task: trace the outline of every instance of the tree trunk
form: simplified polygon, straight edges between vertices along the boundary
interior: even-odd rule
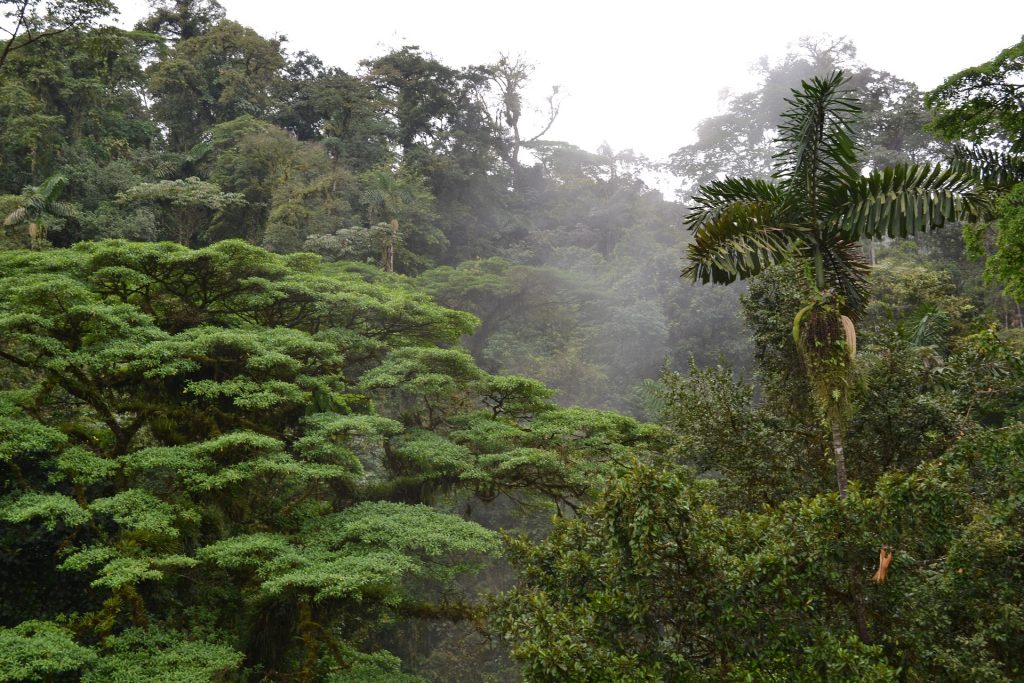
[[[399,229],[399,223],[397,219],[393,219],[390,223],[391,230],[391,234],[388,239],[386,247],[384,268],[385,272],[394,273],[394,262],[395,244]]]
[[[854,604],[854,616],[858,634],[860,641],[865,644],[870,644],[871,640],[868,625],[864,593],[864,589],[861,575],[855,563],[851,563],[850,571],[851,587],[851,593]]]
[[[824,268],[824,262],[823,255],[820,248],[816,245],[813,251],[813,260],[816,286],[819,292],[825,289],[826,283]]]
[[[866,644],[870,644],[870,637],[862,578],[856,562],[851,562],[849,567],[850,575],[850,593],[853,604],[853,614],[859,639]],[[844,453],[843,437],[841,429],[841,419],[838,407],[832,406],[829,410],[828,416],[832,433],[832,447],[835,461],[837,481],[840,500],[845,500],[847,496],[847,476]]]
[[[832,447],[836,470],[837,481],[840,499],[845,499],[847,494],[847,476],[844,453],[843,437],[841,430],[841,422],[838,407],[833,406],[829,408],[828,417],[830,424],[832,436]]]

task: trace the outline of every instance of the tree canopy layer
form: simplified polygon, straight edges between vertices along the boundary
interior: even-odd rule
[[[428,585],[444,585],[499,548],[493,532],[429,506],[444,491],[465,490],[489,501],[504,492],[534,493],[570,506],[635,449],[656,447],[662,431],[612,414],[554,408],[543,385],[524,378],[488,375],[451,344],[477,324],[471,315],[439,307],[399,283],[367,283],[359,274],[325,273],[315,255],[279,256],[236,240],[195,251],[169,242],[145,245],[114,241],[46,252],[3,252],[0,284],[0,454],[4,462],[4,622],[19,624],[4,632],[4,681],[78,670],[85,680],[172,675],[183,656],[195,669],[194,680],[236,671],[314,680],[386,662],[360,653],[377,625],[417,608]]]
[[[1019,493],[1024,436],[1018,424],[1013,429],[966,440],[942,457],[905,474],[890,474],[842,502],[835,494],[795,499],[760,513],[722,515],[712,502],[717,484],[667,464],[639,464],[625,477],[610,485],[599,502],[576,519],[560,521],[549,538],[539,545],[513,544],[514,559],[523,569],[523,583],[505,597],[503,626],[530,681],[934,681],[1013,681],[1024,675],[1021,583],[1024,511]],[[859,616],[857,596],[847,585],[851,564],[867,584],[864,612]],[[879,546],[894,552],[885,576],[866,580],[879,565]],[[855,623],[864,617],[870,639],[858,640]]]
[[[115,7],[107,0],[0,0],[0,668],[0,681],[515,683],[519,681],[994,681],[1024,680],[1020,501],[1024,368],[1024,225],[1020,44],[951,77],[932,93],[859,61],[849,40],[807,37],[782,58],[760,60],[753,91],[730,94],[667,164],[606,144],[590,151],[550,137],[566,100],[521,57],[501,53],[485,64],[455,65],[415,45],[385,48],[346,71],[233,20],[216,0],[156,0],[132,31],[104,24]],[[649,183],[668,169],[681,185],[673,202]]]

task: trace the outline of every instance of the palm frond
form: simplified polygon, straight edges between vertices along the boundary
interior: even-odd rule
[[[951,322],[949,314],[933,305],[926,305],[919,308],[905,326],[901,326],[901,331],[911,344],[920,347],[939,347],[944,343],[951,329]]]
[[[7,215],[4,221],[4,226],[8,227],[20,224],[26,221],[28,217],[28,210],[24,207],[19,207]]]
[[[47,207],[47,212],[57,217],[64,218],[74,217],[76,214],[75,205],[67,202],[56,201],[50,203]]]
[[[214,148],[212,143],[204,141],[201,141],[188,150],[188,151],[185,155],[185,160],[189,163],[195,164],[200,162],[212,152]]]
[[[728,284],[736,280],[751,277],[785,257],[793,238],[788,231],[771,223],[769,219],[774,218],[772,208],[761,204],[734,203],[730,205],[713,221],[707,222],[694,229],[694,240],[687,248],[688,262],[682,272],[683,276],[704,283]]]
[[[861,109],[849,90],[843,88],[849,79],[840,71],[835,71],[830,76],[803,81],[800,90],[792,90],[792,98],[787,99],[788,108],[782,115],[778,141],[782,149],[775,155],[776,169],[774,176],[805,188],[808,184],[827,185],[833,177],[855,173],[856,147],[851,134],[851,127]]]
[[[1015,184],[1024,181],[1024,157],[1018,155],[977,147],[972,147],[958,144],[953,147],[951,158],[954,166],[959,166],[969,171],[985,185],[1002,189],[1006,189]]]
[[[63,191],[68,182],[67,177],[59,174],[55,174],[45,179],[36,189],[36,194],[46,202],[55,201]]]
[[[929,165],[899,164],[863,177],[850,177],[844,187],[839,187],[833,205],[846,207],[834,220],[846,239],[853,241],[861,238],[904,237],[943,226],[948,222],[984,220],[991,214],[993,197],[991,191],[978,187],[975,177],[961,169]]]
[[[785,211],[786,197],[779,185],[760,179],[729,177],[722,180],[713,181],[701,187],[692,199],[693,205],[683,222],[692,231],[706,223],[714,222],[734,205],[740,203],[749,205],[754,204],[761,206],[763,211],[770,209],[777,214]]]
[[[855,320],[866,307],[869,295],[868,279],[870,268],[859,243],[835,238],[827,238],[816,242],[809,241],[803,243],[803,254],[810,260],[815,259],[815,252],[820,255],[825,279],[825,287],[832,289],[843,301],[842,312]]]

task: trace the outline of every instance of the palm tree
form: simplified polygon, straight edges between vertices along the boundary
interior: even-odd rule
[[[696,281],[726,284],[753,276],[785,258],[794,257],[807,262],[819,297],[797,315],[793,330],[809,379],[830,426],[840,497],[846,497],[846,476],[842,436],[842,412],[855,338],[853,324],[868,302],[866,282],[869,269],[857,240],[905,237],[953,222],[976,219],[989,212],[990,191],[979,188],[972,174],[962,168],[925,165],[898,165],[861,173],[850,131],[861,109],[843,86],[847,79],[838,71],[825,78],[814,78],[793,92],[779,129],[773,179],[725,178],[699,188],[685,222],[693,234],[683,275]]]
[[[371,227],[386,226],[384,230],[385,236],[381,259],[381,265],[385,272],[394,272],[394,261],[396,246],[399,239],[399,222],[396,215],[415,201],[415,192],[408,184],[387,170],[376,170],[369,175],[359,200],[366,208],[367,218]]]
[[[62,218],[74,215],[73,205],[58,200],[67,183],[67,178],[61,175],[55,175],[46,179],[37,187],[30,186],[25,188],[19,198],[19,206],[4,218],[4,226],[9,227],[26,224],[33,249],[44,241],[51,217]]]

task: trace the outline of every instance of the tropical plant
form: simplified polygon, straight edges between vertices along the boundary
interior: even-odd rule
[[[757,275],[766,268],[791,256],[806,263],[819,298],[798,315],[793,328],[816,394],[828,402],[821,406],[831,424],[840,494],[845,497],[845,468],[842,462],[841,409],[849,382],[847,359],[854,340],[852,323],[867,304],[866,277],[869,269],[857,240],[906,237],[958,221],[978,219],[989,212],[990,192],[978,187],[972,174],[957,167],[905,164],[862,172],[851,133],[861,108],[843,85],[848,81],[840,70],[825,78],[812,78],[793,91],[780,126],[773,179],[727,178],[700,187],[685,223],[694,235],[683,276],[704,282],[725,284]],[[827,366],[837,372],[813,372]],[[804,324],[813,329],[801,333]]]
[[[399,241],[399,222],[397,216],[406,206],[414,203],[417,198],[417,189],[415,184],[407,182],[386,170],[379,169],[367,174],[364,180],[364,186],[359,198],[360,202],[364,205],[368,221],[372,226],[387,225],[386,230],[382,231],[381,267],[387,272],[394,272],[394,260],[396,247]]]
[[[1017,183],[1024,182],[1024,156],[1008,152],[1003,152],[988,148],[961,144],[955,144],[951,156],[953,162],[961,164],[969,168],[985,184],[998,190],[1006,190],[1012,187]]]
[[[69,203],[60,201],[59,198],[67,184],[67,178],[60,174],[49,177],[38,186],[26,187],[19,199],[17,208],[5,217],[3,225],[7,227],[26,225],[32,246],[36,247],[45,241],[47,230],[53,219],[60,219],[72,216],[75,208]]]
[[[977,219],[989,210],[989,196],[966,171],[927,164],[900,164],[863,173],[857,165],[856,148],[850,135],[860,107],[843,87],[846,79],[839,70],[827,78],[804,81],[800,90],[794,90],[780,128],[773,181],[729,177],[700,187],[685,223],[694,234],[694,241],[688,248],[689,263],[682,272],[691,279],[724,284],[750,277],[794,252],[813,266],[815,284],[820,291],[830,287],[844,297],[843,313],[859,314],[867,300],[864,278],[868,269],[856,244],[860,238],[906,237],[957,221]]]

